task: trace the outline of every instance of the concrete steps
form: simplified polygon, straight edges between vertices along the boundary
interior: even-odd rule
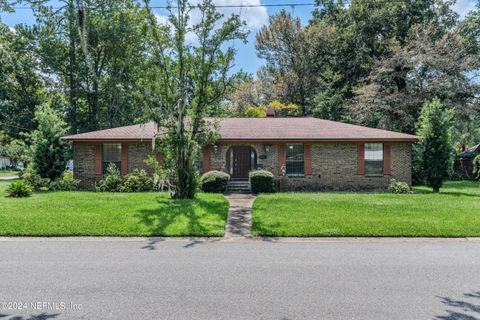
[[[250,194],[251,192],[251,188],[250,183],[248,179],[231,179],[228,184],[226,193],[231,193]]]

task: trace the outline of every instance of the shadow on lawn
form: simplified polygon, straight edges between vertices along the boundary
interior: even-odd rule
[[[459,191],[443,191],[441,188],[439,195],[446,195],[459,196],[476,197],[480,197],[480,187],[479,185],[479,189],[476,193],[471,191],[473,189],[469,188],[455,188],[461,190]],[[413,192],[416,194],[434,194],[431,190],[423,189],[417,189]],[[461,189],[466,189],[470,191],[466,191],[462,192]]]
[[[463,301],[469,299],[480,299],[480,291],[464,294],[464,300],[458,300],[447,297],[438,297],[442,303],[455,310],[446,310],[447,314],[445,315],[437,316],[433,319],[438,320],[479,320],[480,314],[480,304],[476,304],[477,301]]]
[[[179,219],[186,220],[186,228],[178,236],[209,236],[209,230],[198,220],[201,216],[199,210],[208,214],[213,214],[217,215],[223,219],[226,219],[226,209],[223,203],[214,201],[210,202],[197,198],[190,200],[174,200],[167,198],[157,197],[158,208],[152,209],[142,209],[137,216],[142,224],[146,225],[151,236],[166,236],[167,228]],[[142,249],[154,250],[157,243],[162,241],[162,239],[151,238],[147,244]],[[203,241],[192,240],[187,247],[190,247]]]

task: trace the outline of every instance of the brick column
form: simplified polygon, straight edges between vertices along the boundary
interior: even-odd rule
[[[278,147],[278,175],[281,176],[283,175],[282,168],[282,167],[286,165],[286,148],[285,144],[279,144]]]
[[[391,145],[389,144],[385,144],[383,145],[384,151],[384,175],[390,175],[391,173]]]
[[[312,162],[311,145],[309,144],[305,144],[304,147],[304,174],[307,175],[312,175]]]
[[[94,174],[97,176],[99,176],[103,174],[103,145],[100,143],[98,143],[94,145]]]
[[[365,155],[364,144],[360,144],[358,145],[357,160],[357,174],[360,175],[364,175],[365,173]]]
[[[128,174],[128,144],[122,144],[121,147],[121,166],[120,171],[122,175],[124,175]]]

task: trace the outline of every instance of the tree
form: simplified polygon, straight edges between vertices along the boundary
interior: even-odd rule
[[[269,24],[265,26],[257,33],[255,45],[258,57],[266,60],[265,72],[273,80],[269,90],[274,91],[271,99],[291,102],[299,105],[303,116],[310,113],[309,106],[317,85],[315,74],[328,62],[328,52],[331,47],[333,37],[329,36],[335,31],[327,27],[322,29],[315,26],[306,29],[302,28],[299,18],[295,18],[284,10],[277,14],[270,17]]]
[[[25,32],[22,27],[17,27],[13,32],[7,25],[0,23],[0,125],[0,129],[13,138],[19,138],[22,132],[26,133],[34,130],[36,125],[33,119],[35,111],[40,104],[44,101],[44,86],[37,72],[38,64],[34,55],[32,56],[34,49]]]
[[[16,168],[19,163],[22,162],[26,163],[29,159],[29,149],[26,145],[24,141],[18,139],[14,139],[8,144],[4,147],[4,152],[9,159],[11,163],[12,166]]]
[[[350,113],[362,123],[370,126],[412,133],[415,131],[415,125],[422,109],[423,101],[430,100],[434,97],[439,97],[446,106],[454,111],[456,122],[452,125],[455,141],[461,141],[461,136],[469,126],[477,124],[480,118],[477,99],[479,89],[478,80],[474,78],[479,65],[477,57],[469,52],[469,48],[464,38],[457,33],[448,31],[439,36],[433,25],[420,25],[413,28],[404,45],[397,41],[392,42],[391,47],[392,54],[377,61],[373,70],[354,90],[355,96],[349,104]]]
[[[139,3],[133,0],[96,0],[86,1],[76,0],[44,1],[28,0],[32,5],[38,22],[29,29],[36,44],[36,53],[40,57],[42,74],[47,78],[56,79],[52,86],[64,93],[68,98],[69,102],[65,111],[72,133],[130,124],[143,121],[146,117],[146,110],[142,100],[140,84],[145,70],[145,57],[149,55],[147,46],[149,41],[146,26],[148,22],[147,11],[141,7]]]
[[[172,182],[174,186],[172,193],[173,198],[193,198],[196,192],[197,180],[194,162],[199,156],[200,148],[216,139],[214,126],[204,118],[218,113],[218,106],[225,98],[227,91],[231,86],[234,78],[229,74],[236,50],[226,45],[236,39],[246,40],[246,34],[242,30],[243,23],[235,14],[221,22],[222,15],[217,12],[212,0],[205,0],[195,8],[201,17],[200,22],[191,25],[188,12],[195,9],[189,5],[187,0],[177,0],[174,8],[169,7],[168,24],[159,25],[154,15],[150,11],[150,31],[154,40],[151,65],[145,84],[146,104],[150,107],[152,120],[156,122],[161,133],[158,138],[160,148],[165,158],[165,166],[173,171]],[[194,37],[194,41],[188,41],[187,36]]]
[[[260,94],[257,88],[257,82],[249,81],[237,85],[236,88],[228,97],[229,102],[227,107],[231,114],[235,116],[243,116],[247,109],[251,107],[259,107],[262,103]]]
[[[423,108],[421,113],[418,132],[420,147],[421,166],[423,175],[428,186],[432,187],[434,193],[439,192],[444,180],[448,175],[449,168],[451,167],[452,153],[452,148],[449,131],[451,115],[443,109],[442,103],[438,98],[434,98],[431,102],[426,103]]]
[[[10,1],[4,0],[0,0],[0,12],[4,11],[5,12],[13,12],[13,10],[11,6]]]
[[[68,129],[66,124],[59,114],[54,110],[59,108],[51,106],[63,102],[53,99],[41,106],[35,114],[35,120],[38,124],[38,128],[31,134],[32,140],[32,169],[43,178],[49,178],[53,180],[60,177],[63,172],[64,172],[67,160],[67,146],[61,138],[67,134]]]
[[[300,109],[298,105],[292,103],[286,104],[284,104],[279,101],[275,100],[275,101],[270,102],[267,107],[275,110],[276,116],[282,117],[295,116],[296,116],[299,110]]]
[[[245,117],[252,118],[262,118],[266,117],[266,110],[264,107],[260,106],[258,107],[249,107],[245,110],[244,115]]]

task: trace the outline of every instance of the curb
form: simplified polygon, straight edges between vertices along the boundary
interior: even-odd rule
[[[356,242],[360,243],[367,242],[451,242],[455,241],[460,242],[480,242],[480,237],[459,237],[455,238],[437,237],[346,237],[257,237],[191,237],[118,237],[76,236],[68,236],[42,237],[20,236],[14,236],[10,237],[2,236],[0,242],[29,241],[119,241],[130,242],[147,241],[164,242],[162,241],[173,242],[259,242],[282,243],[305,242],[307,243],[312,242],[324,243],[341,242]]]

